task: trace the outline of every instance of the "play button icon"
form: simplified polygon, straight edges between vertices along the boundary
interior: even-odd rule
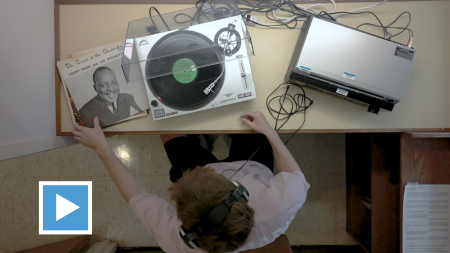
[[[56,221],[57,221],[71,213],[80,208],[79,206],[78,206],[66,199],[57,194],[56,195]]]
[[[92,234],[92,181],[39,181],[39,234]]]

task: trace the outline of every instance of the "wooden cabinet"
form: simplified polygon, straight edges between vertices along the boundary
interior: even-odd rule
[[[346,134],[347,200],[347,231],[363,248],[367,252],[401,252],[402,205],[404,187],[409,182],[417,182],[421,184],[450,184],[450,138],[431,138],[409,134],[378,134],[365,133],[363,134]]]

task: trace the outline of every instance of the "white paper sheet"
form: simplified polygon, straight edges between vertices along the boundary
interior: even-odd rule
[[[450,208],[449,210],[450,194],[450,185],[421,185],[408,183],[405,188],[403,207],[403,253],[450,253],[449,228]]]

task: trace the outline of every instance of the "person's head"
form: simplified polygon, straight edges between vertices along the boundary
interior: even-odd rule
[[[120,87],[117,81],[117,79],[114,73],[110,68],[106,67],[98,67],[93,74],[94,88],[98,95],[105,103],[110,104],[114,103],[117,99],[120,92]]]
[[[168,189],[171,193],[171,197],[176,203],[177,216],[182,223],[183,228],[188,230],[199,222],[202,217],[211,209],[228,198],[232,192],[236,189],[235,185],[222,175],[215,173],[213,169],[202,167],[198,167],[184,173],[182,178],[175,183]],[[244,198],[240,198],[232,207],[226,216],[212,231],[197,238],[199,248],[211,253],[231,252],[243,246],[254,225],[254,211],[246,202]]]

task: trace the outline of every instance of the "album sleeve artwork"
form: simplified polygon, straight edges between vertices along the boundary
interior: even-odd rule
[[[125,42],[121,41],[100,47],[95,50],[87,50],[87,54],[74,54],[78,57],[58,62],[57,66],[64,84],[67,89],[68,100],[70,101],[70,106],[73,112],[73,118],[75,122],[88,127],[94,127],[94,119],[97,115],[101,128],[106,127],[136,116],[141,114],[145,115],[150,106],[147,97],[143,81],[126,82],[121,65],[124,43]]]

